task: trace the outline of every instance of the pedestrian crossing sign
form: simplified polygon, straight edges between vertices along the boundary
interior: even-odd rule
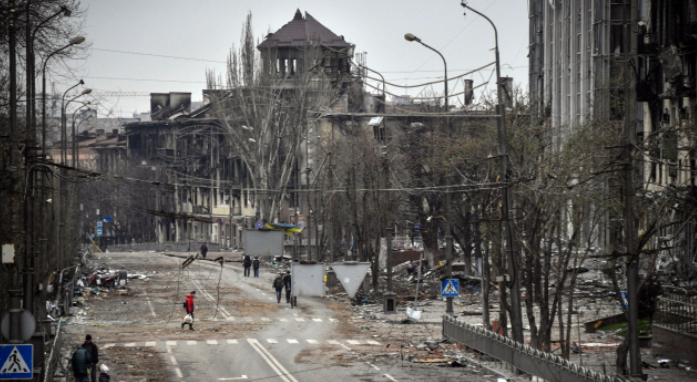
[[[441,293],[442,297],[459,297],[459,279],[446,279],[441,281]]]
[[[32,379],[33,375],[33,345],[0,345],[0,380]]]

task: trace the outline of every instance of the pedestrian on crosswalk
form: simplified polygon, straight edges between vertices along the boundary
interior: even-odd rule
[[[184,304],[187,314],[191,316],[191,322],[183,322],[181,325],[181,329],[183,330],[185,325],[189,325],[190,326],[189,330],[195,330],[193,329],[194,307],[194,298],[196,294],[196,291],[191,291],[189,295],[187,295],[185,304]]]
[[[286,302],[290,304],[291,294],[291,275],[290,271],[286,271],[286,275],[283,278],[286,295]]]
[[[281,299],[282,291],[284,286],[284,282],[281,273],[278,273],[277,277],[274,281],[273,283],[273,287],[275,290],[278,303],[280,303]]]

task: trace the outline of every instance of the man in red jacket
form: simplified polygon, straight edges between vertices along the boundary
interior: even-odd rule
[[[187,294],[185,306],[187,314],[190,314],[192,318],[192,322],[191,323],[187,323],[187,322],[182,323],[181,328],[183,329],[186,324],[189,324],[190,328],[189,330],[195,330],[193,329],[194,307],[194,299],[196,292],[197,291],[192,291],[188,296]]]

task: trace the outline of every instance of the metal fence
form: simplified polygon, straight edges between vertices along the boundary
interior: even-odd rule
[[[656,323],[673,330],[685,333],[697,333],[697,295],[692,295],[685,292],[675,291],[671,291],[662,296],[657,299],[656,312],[654,318]]]
[[[63,322],[59,321],[51,347],[51,349],[48,357],[45,361],[45,372],[43,380],[44,382],[48,382],[52,381],[56,371],[59,365],[60,359],[61,350],[63,343],[62,323]]]
[[[556,355],[538,350],[478,326],[471,325],[457,320],[453,316],[444,315],[443,320],[443,336],[461,343],[471,348],[501,360],[524,372],[549,381],[580,382],[626,382],[627,380],[621,376],[610,376],[601,374],[587,368],[568,361]]]
[[[186,252],[188,251],[197,253],[203,241],[182,241],[178,242],[164,242],[160,243],[156,242],[119,244],[110,244],[107,249],[111,252],[128,251],[132,250],[137,251],[165,251]],[[216,252],[220,250],[220,245],[216,243],[210,243],[206,242],[209,252]]]

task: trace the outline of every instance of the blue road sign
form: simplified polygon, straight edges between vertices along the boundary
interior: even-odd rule
[[[459,297],[459,279],[446,279],[441,281],[441,297]]]
[[[0,380],[32,379],[33,373],[33,345],[0,345]]]
[[[262,229],[263,227],[263,223],[261,221],[257,221],[255,226],[256,226],[257,229]]]
[[[101,220],[106,223],[113,223],[113,217],[111,216],[102,216],[102,218]]]

